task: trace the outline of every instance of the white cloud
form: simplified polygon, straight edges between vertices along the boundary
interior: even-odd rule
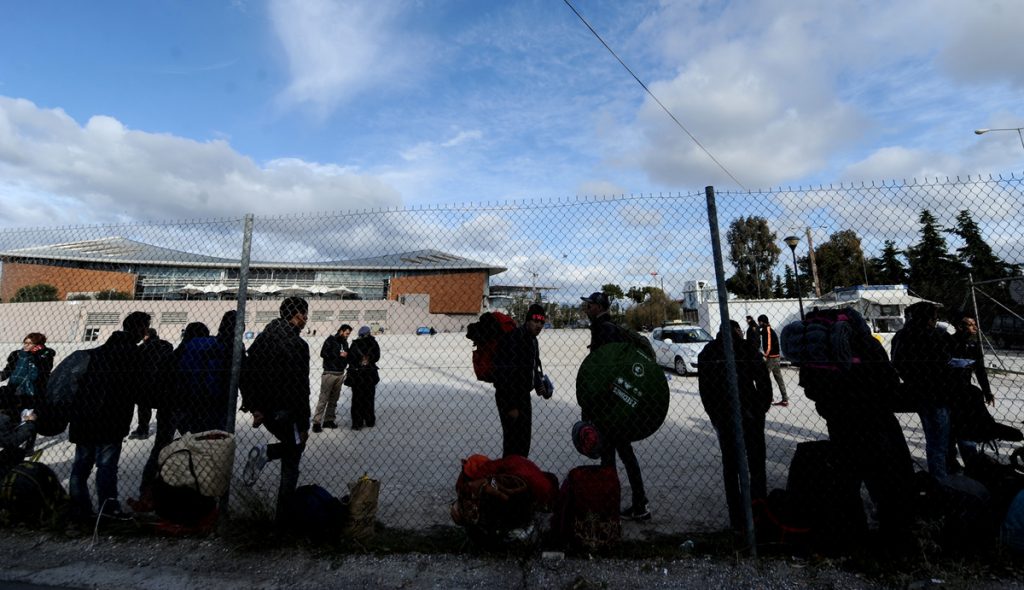
[[[378,179],[352,168],[306,162],[295,159],[278,159],[262,165],[235,151],[222,139],[205,142],[129,129],[111,116],[95,116],[81,126],[60,109],[41,109],[29,101],[0,97],[0,201],[6,225],[39,222],[38,210],[48,211],[48,223],[106,222],[123,219],[158,219],[239,215],[246,212],[268,214],[394,206],[401,203],[398,191]]]
[[[403,4],[389,0],[272,0],[269,9],[273,29],[283,48],[291,79],[281,98],[289,105],[312,105],[321,116],[329,114],[337,105],[371,89],[399,84],[403,79],[417,75],[430,52],[423,42],[408,31],[399,30],[398,22],[403,13]]]
[[[400,152],[400,156],[405,160],[410,162],[420,160],[428,159],[436,155],[440,148],[447,149],[455,148],[467,143],[478,141],[483,138],[483,133],[479,130],[471,130],[467,131],[460,131],[450,138],[441,142],[427,141],[420,142],[412,147]]]

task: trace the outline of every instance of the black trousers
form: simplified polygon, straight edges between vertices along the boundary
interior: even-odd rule
[[[627,441],[608,437],[606,447],[601,456],[601,466],[616,467],[616,453],[621,458],[630,484],[632,497],[632,506],[639,507],[647,503],[647,499],[640,467],[631,443]]]
[[[282,415],[264,419],[263,426],[280,442],[267,445],[267,455],[270,461],[281,460],[281,476],[277,502],[276,517],[279,522],[285,517],[293,495],[297,487],[301,457],[306,445],[298,440],[301,429],[296,421],[282,413]]]
[[[358,383],[352,386],[351,416],[352,426],[357,429],[366,426],[373,427],[376,421],[375,412],[375,391],[376,385],[372,383]]]
[[[740,473],[733,426],[730,421],[715,425],[722,454],[723,479],[731,527],[735,530],[744,530],[745,519],[740,482]],[[757,411],[752,414],[744,413],[742,417],[743,439],[746,452],[752,500],[767,498],[765,426],[765,415]]]
[[[532,432],[532,403],[528,392],[524,395],[513,396],[514,401],[510,401],[510,396],[504,393],[496,393],[496,404],[502,431],[502,456],[517,455],[528,457],[530,451]],[[518,410],[518,416],[513,418],[508,415],[512,409]]]

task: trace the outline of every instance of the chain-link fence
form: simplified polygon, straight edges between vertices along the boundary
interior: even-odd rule
[[[612,296],[611,319],[649,337],[669,388],[669,412],[658,432],[633,444],[653,518],[641,526],[664,533],[728,528],[719,441],[698,393],[697,356],[720,329],[723,308],[747,330],[745,317],[766,315],[776,334],[809,309],[851,306],[861,312],[887,350],[908,306],[921,300],[941,302],[940,320],[956,322],[962,310],[978,316],[996,420],[1018,424],[1023,410],[1018,384],[1023,363],[1017,346],[1024,343],[1019,262],[1022,256],[1022,180],[1000,178],[717,194],[725,284],[716,280],[706,193],[635,195],[302,216],[1,231],[0,340],[10,351],[21,351],[26,333],[44,334],[58,364],[73,351],[102,345],[133,310],[147,312],[158,336],[179,350],[186,332],[216,339],[224,312],[239,311],[241,343],[249,349],[279,316],[283,298],[301,296],[310,306],[299,334],[310,350],[308,411],[315,411],[324,376],[323,345],[343,325],[351,326],[350,347],[366,325],[381,350],[372,417],[357,416],[364,428],[352,429],[352,389],[343,386],[331,429],[329,415],[317,417],[323,431],[311,433],[302,456],[299,483],[316,483],[341,496],[347,482],[365,473],[382,481],[379,519],[396,528],[419,530],[450,523],[448,512],[461,460],[473,454],[501,456],[502,434],[493,385],[477,380],[465,328],[486,310],[505,310],[522,324],[529,303],[541,301],[547,320],[538,338],[541,363],[555,388],[550,400],[533,395],[531,461],[562,478],[575,465],[595,463],[575,452],[569,432],[581,415],[576,396],[577,373],[592,340],[580,298],[600,290]],[[783,356],[773,382],[773,402],[764,419],[767,489],[783,488],[798,443],[827,438],[826,423],[798,384],[798,372]],[[252,446],[275,440],[266,428],[254,428],[252,414],[235,413],[238,447],[231,510],[273,509],[281,462],[273,460],[251,488],[241,484],[242,467]],[[118,470],[120,498],[136,497],[156,429],[155,418],[140,408],[132,413],[131,424],[112,425],[126,434]],[[76,449],[65,434],[37,439],[36,448],[62,478],[69,478]],[[910,453],[921,468],[925,467],[925,438],[916,412],[897,413]],[[195,399],[175,378],[165,395]],[[629,504],[630,481],[622,470],[624,506]],[[231,375],[230,353],[216,371]],[[727,306],[720,305],[720,285],[729,291]],[[272,379],[277,366],[262,366],[263,375]],[[763,350],[763,327],[752,340]],[[234,331],[219,340],[229,350]]]

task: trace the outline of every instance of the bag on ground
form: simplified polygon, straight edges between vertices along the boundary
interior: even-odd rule
[[[226,432],[214,430],[198,433],[186,433],[181,437],[174,440],[161,450],[159,455],[160,479],[172,486],[188,487],[196,489],[200,494],[210,497],[219,497],[227,491],[231,477],[236,445],[234,436]]]
[[[217,498],[205,496],[194,487],[170,485],[158,477],[154,482],[152,488],[153,507],[157,515],[166,521],[180,525],[194,527],[213,520],[218,509]]]
[[[533,497],[526,482],[519,476],[508,474],[495,474],[473,479],[463,471],[459,476],[456,483],[457,498],[451,506],[451,517],[455,523],[466,528],[471,537],[477,540],[489,539],[496,540],[503,538],[508,531],[529,526],[532,522],[533,514]]]
[[[0,478],[0,523],[5,524],[23,523],[32,526],[54,527],[60,524],[67,510],[68,504],[68,495],[55,473],[44,463],[26,461],[11,468]]]
[[[348,520],[344,528],[345,535],[358,540],[367,540],[375,534],[375,521],[378,507],[380,488],[380,482],[365,475],[348,484],[349,492],[347,497],[348,515]]]
[[[787,482],[786,494],[789,500],[791,523],[794,527],[810,529],[810,542],[823,549],[837,549],[857,543],[867,533],[867,520],[861,495],[861,483],[848,469],[841,454],[832,441],[805,441],[798,444],[790,465]]]
[[[615,546],[621,540],[621,526],[619,506],[621,493],[617,470],[613,467],[588,465],[575,467],[568,474],[561,487],[555,511],[552,517],[552,529],[560,544],[573,550],[595,551]]]
[[[494,382],[495,359],[502,335],[514,330],[517,326],[515,320],[506,314],[494,311],[482,314],[478,322],[470,323],[467,327],[466,337],[472,341],[475,346],[472,356],[474,371],[478,380],[490,383]]]
[[[321,486],[313,484],[301,486],[296,489],[290,502],[288,517],[288,523],[292,530],[315,541],[329,541],[340,536],[348,516],[347,508],[342,502]]]
[[[1024,491],[1019,492],[1011,503],[1001,526],[1001,537],[1003,544],[1018,554],[1024,554]]]

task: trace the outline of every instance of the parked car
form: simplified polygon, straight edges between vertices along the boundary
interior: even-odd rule
[[[679,375],[685,375],[697,372],[697,356],[713,338],[708,332],[698,326],[668,326],[654,329],[649,336],[659,365],[671,368]]]
[[[985,334],[990,339],[994,342],[996,346],[1002,348],[1011,346],[1024,344],[1024,320],[1009,314],[1002,314],[994,317],[991,325]]]

